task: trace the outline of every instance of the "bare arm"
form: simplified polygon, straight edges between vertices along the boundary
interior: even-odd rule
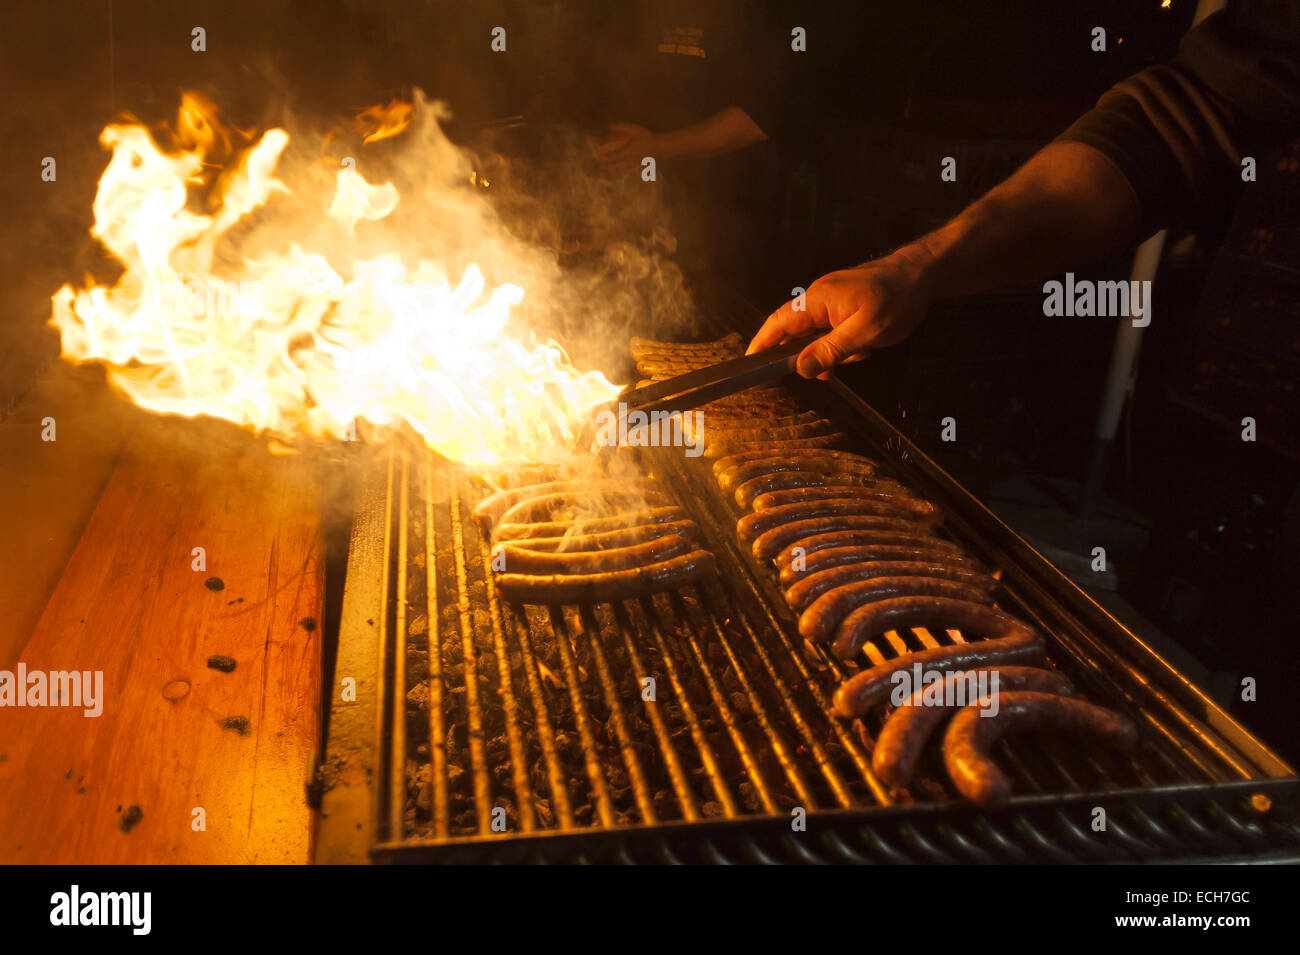
[[[913,243],[921,257],[930,262],[929,275],[937,299],[973,294],[1030,281],[1065,268],[1100,260],[1135,243],[1141,208],[1129,183],[1108,158],[1092,147],[1076,143],[1054,143],[1041,150],[1023,167],[938,230]]]
[[[1126,178],[1105,155],[1088,145],[1061,141],[1045,147],[1021,169],[939,229],[878,260],[821,277],[806,291],[806,310],[796,312],[791,301],[771,315],[748,347],[752,353],[821,327],[830,330],[800,353],[797,368],[806,378],[823,374],[838,364],[864,355],[871,348],[896,344],[913,331],[932,302],[1025,282],[1069,267],[1099,259],[1132,245],[1139,238],[1140,204]]]
[[[646,156],[653,156],[657,161],[707,157],[735,151],[769,138],[742,108],[732,106],[693,124],[661,133],[656,133],[638,125],[622,123],[611,126],[606,137],[593,147],[597,159],[606,164],[637,164]]]

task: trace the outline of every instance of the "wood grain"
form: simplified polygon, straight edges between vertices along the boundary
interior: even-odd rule
[[[104,672],[104,712],[98,719],[64,707],[0,708],[0,863],[280,863],[309,861],[311,817],[304,795],[309,757],[316,740],[323,571],[318,475],[310,458],[270,454],[265,443],[218,422],[151,418],[133,433],[22,656],[28,669],[98,669]],[[143,818],[127,833],[120,826],[123,812],[138,804]],[[217,653],[238,661],[228,674],[205,665]],[[194,547],[206,548],[207,570],[192,570]],[[206,814],[206,831],[194,830],[195,808]],[[222,727],[231,718],[247,720],[247,730]],[[213,576],[224,583],[220,591],[204,585]]]
[[[0,668],[12,669],[29,639],[112,472],[117,457],[134,425],[147,414],[109,392],[102,370],[58,361],[10,415],[0,422],[0,526],[5,531],[0,550],[0,660]],[[43,419],[55,419],[57,441],[42,441]]]

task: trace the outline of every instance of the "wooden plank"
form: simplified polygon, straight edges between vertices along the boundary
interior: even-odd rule
[[[308,457],[270,454],[265,443],[219,422],[149,417],[130,439],[21,658],[28,670],[103,670],[103,714],[96,719],[69,707],[0,708],[0,862],[77,863],[305,863],[310,857],[311,813],[305,803],[306,774],[317,731],[320,627],[300,621],[319,622],[324,594],[318,475]],[[234,657],[237,668],[228,674],[206,666],[210,655]],[[144,816],[128,833],[121,828],[122,815],[137,804]],[[206,550],[206,570],[192,569],[195,547]],[[196,831],[196,808],[204,813],[206,830]],[[207,578],[220,578],[223,590],[206,587]]]
[[[31,635],[75,547],[133,425],[146,413],[110,393],[102,369],[56,361],[18,407],[0,422],[0,526],[5,531],[0,554],[0,668],[12,670]],[[43,421],[54,419],[54,441],[42,440]]]

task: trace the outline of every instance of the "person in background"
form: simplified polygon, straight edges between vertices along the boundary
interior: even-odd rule
[[[658,0],[648,3],[630,3],[595,15],[616,17],[618,22],[603,25],[594,35],[623,37],[614,57],[606,47],[596,59],[587,81],[599,78],[591,116],[598,131],[590,138],[594,157],[609,168],[638,177],[645,157],[655,158],[657,180],[663,185],[679,245],[679,258],[689,267],[707,265],[711,272],[739,280],[763,253],[764,229],[754,227],[754,220],[770,222],[776,206],[776,166],[771,142],[782,120],[781,82],[772,64],[781,61],[780,45],[789,45],[789,33],[776,22],[769,0],[742,4],[733,0]]]
[[[815,331],[826,330],[799,354],[796,368],[803,377],[828,377],[836,366],[903,340],[921,323],[931,303],[1029,281],[1115,255],[1163,227],[1189,226],[1199,207],[1231,197],[1242,184],[1242,159],[1261,155],[1300,132],[1300,0],[1240,0],[1189,31],[1172,63],[1149,68],[1113,86],[1090,111],[1015,173],[944,226],[880,259],[825,275],[808,287],[805,311],[788,302],[770,316],[748,346],[751,353]]]

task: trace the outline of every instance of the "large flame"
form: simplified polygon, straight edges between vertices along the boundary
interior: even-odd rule
[[[256,137],[220,126],[209,103],[187,94],[168,148],[161,148],[145,126],[110,124],[100,140],[113,153],[95,196],[93,233],[125,268],[114,286],[62,287],[53,297],[52,325],[60,331],[64,358],[104,362],[112,382],[140,406],[163,413],[213,416],[274,434],[350,437],[358,419],[385,431],[407,423],[434,449],[452,459],[484,464],[564,452],[589,408],[616,395],[618,389],[598,372],[579,373],[554,341],[529,341],[506,328],[524,290],[512,283],[490,287],[479,265],[469,264],[454,279],[440,263],[421,256],[409,262],[397,238],[377,255],[356,258],[353,241],[365,236],[370,249],[401,197],[391,181],[374,186],[346,161],[325,190],[305,175],[301,184],[285,183],[276,174],[290,137],[278,127]],[[370,111],[361,118],[375,129],[367,141],[395,136],[412,120],[410,105]],[[284,220],[276,205],[292,210],[293,223],[277,222],[273,240],[244,255],[244,233],[255,230],[259,217]]]

